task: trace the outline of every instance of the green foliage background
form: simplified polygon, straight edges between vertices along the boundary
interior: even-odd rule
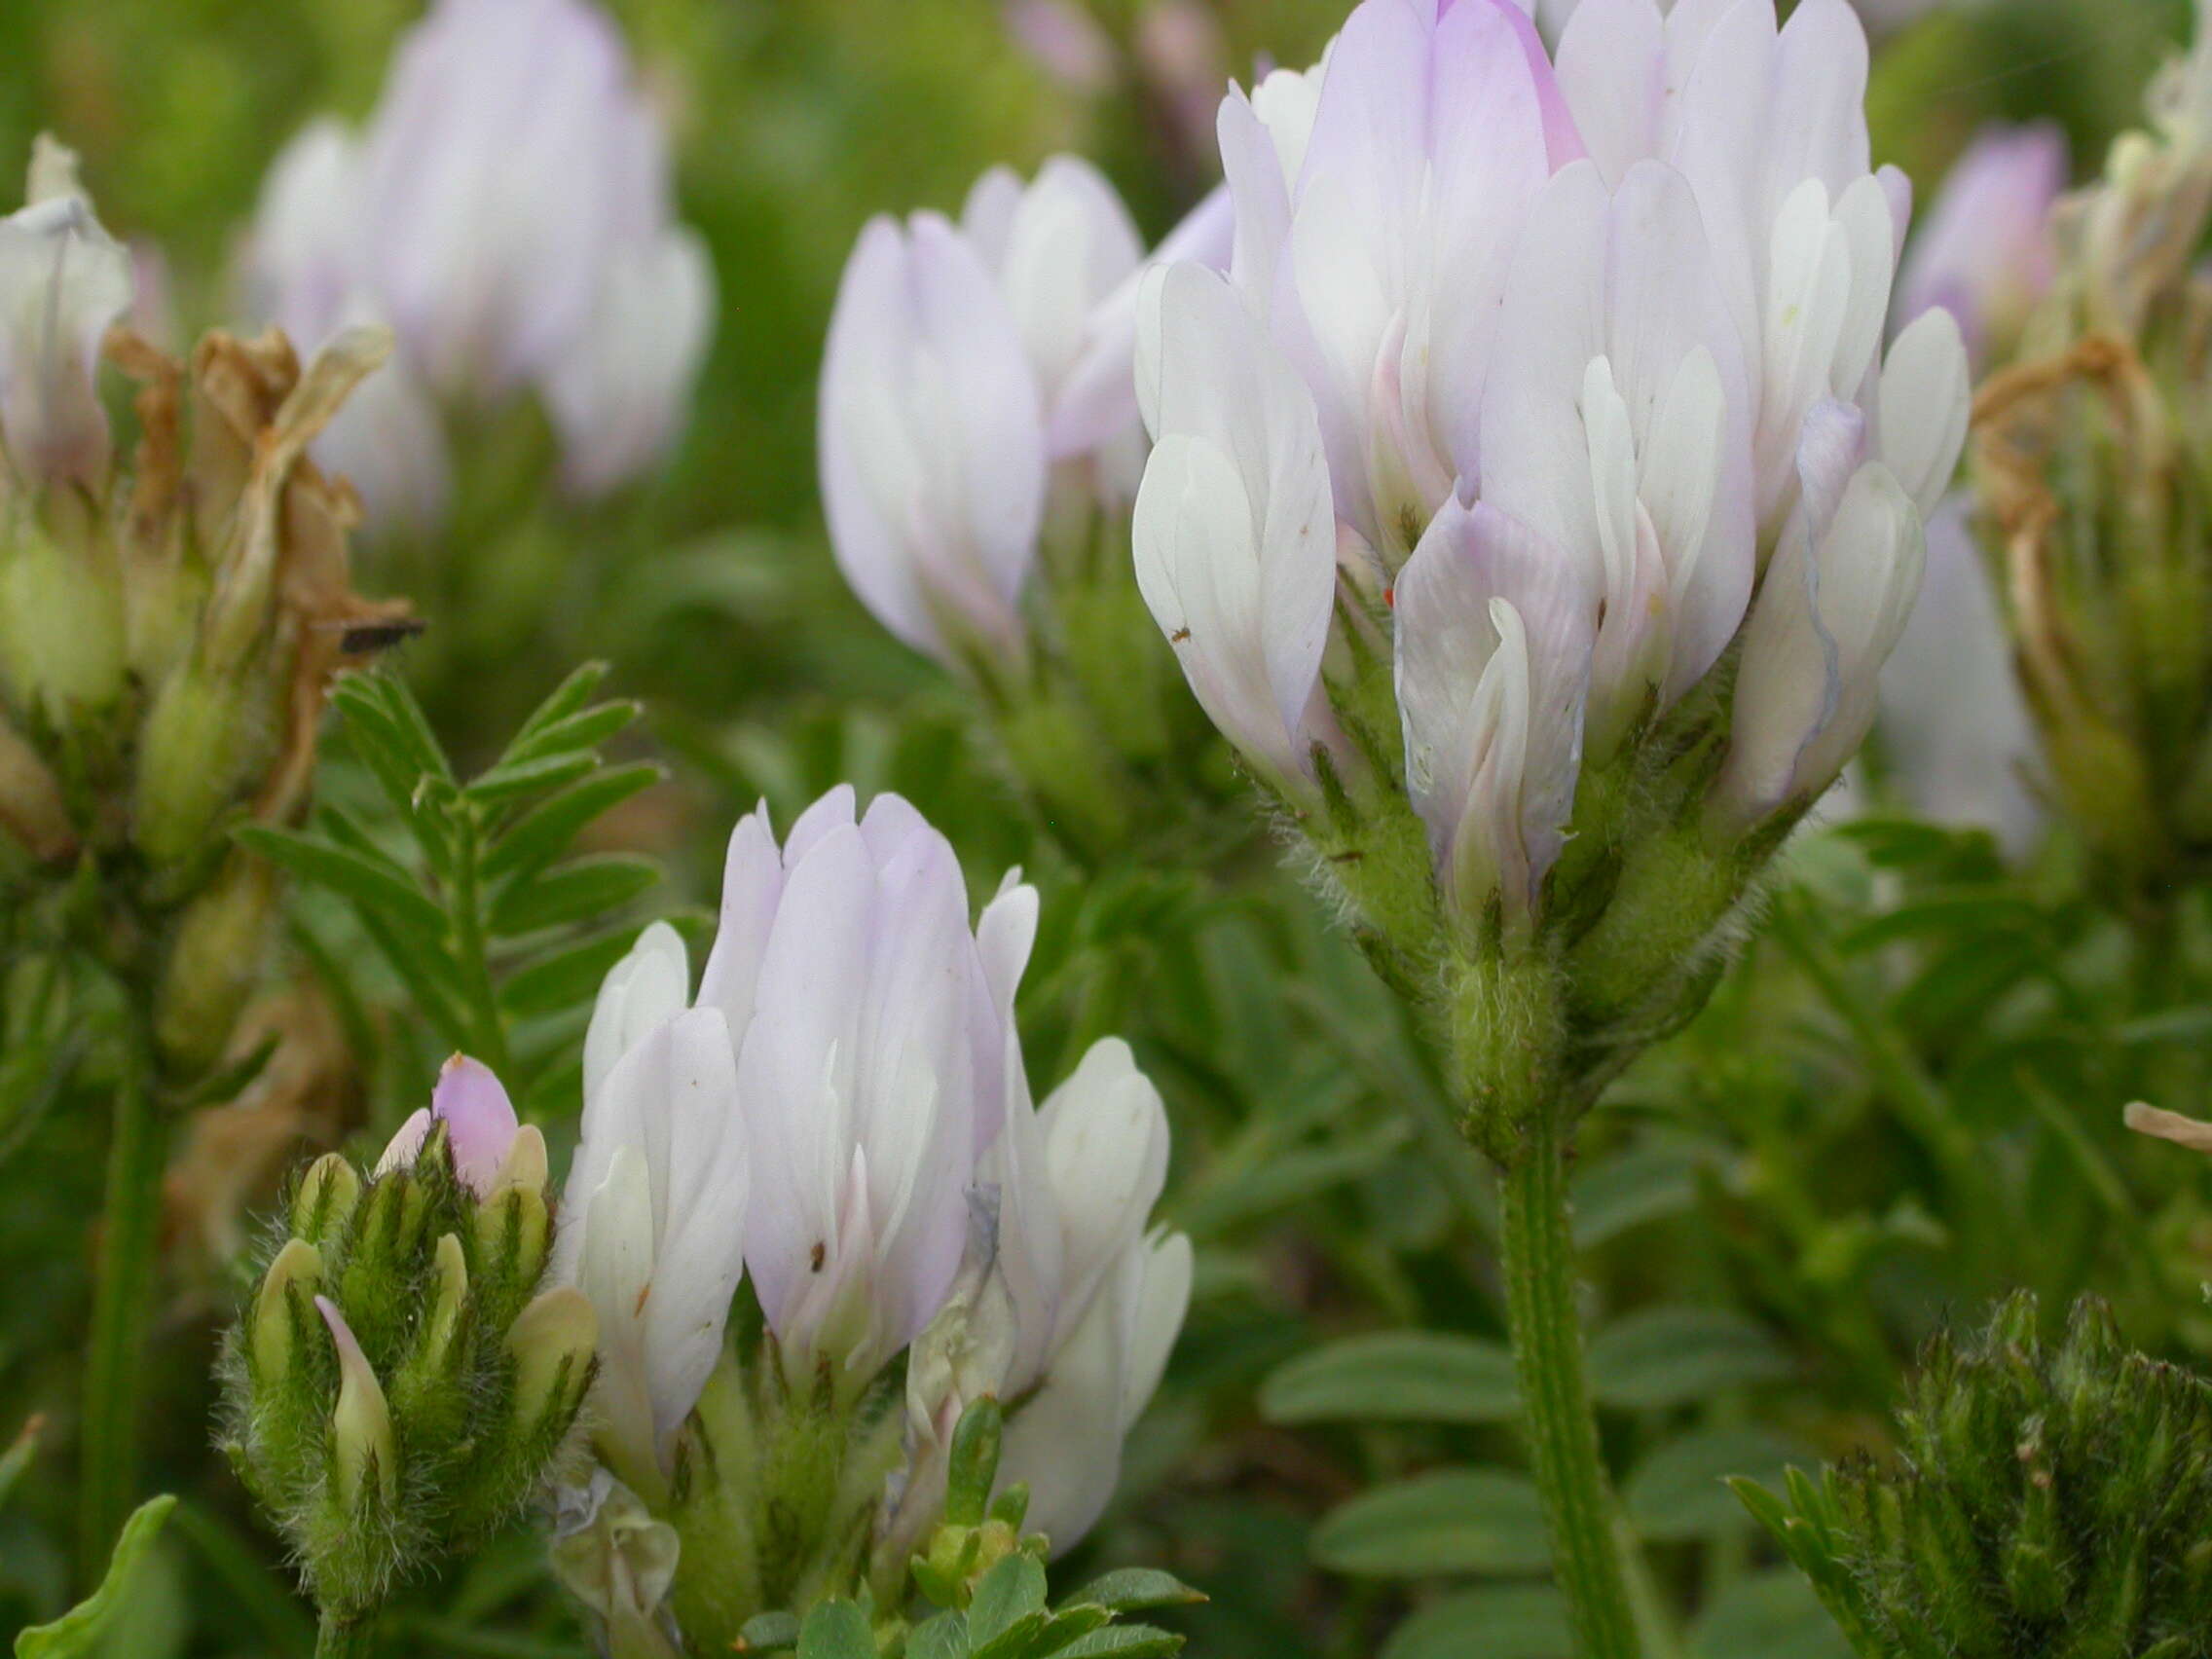
[[[1032,1073],[1049,1086],[1096,1034],[1127,1031],[1167,1093],[1178,1138],[1168,1212],[1201,1246],[1198,1300],[1166,1389],[1132,1445],[1123,1502],[1077,1565],[1167,1567],[1214,1597],[1176,1623],[1210,1656],[1559,1659],[1566,1644],[1510,1421],[1488,1179],[1457,1149],[1442,1093],[1387,997],[1264,850],[1234,871],[1077,865],[1016,804],[959,695],[866,618],[830,567],[813,488],[813,390],[821,338],[843,257],[869,213],[957,203],[979,170],[1072,147],[1098,158],[1156,235],[1209,182],[1205,161],[1140,86],[1077,96],[1013,46],[992,0],[620,0],[614,7],[676,119],[682,211],[711,241],[721,284],[720,325],[683,447],[642,498],[589,513],[494,491],[437,546],[364,558],[364,586],[415,592],[431,632],[401,663],[457,760],[472,767],[585,655],[612,663],[608,687],[646,706],[619,757],[661,756],[673,775],[602,829],[602,844],[667,860],[666,912],[710,904],[727,824],[763,794],[784,818],[835,780],[905,792],[961,846],[978,892],[1017,863],[1046,888],[1046,933],[1024,996]],[[2212,1205],[2197,1162],[2120,1133],[2125,1099],[2212,1113],[2203,909],[2189,899],[2174,951],[2153,962],[2090,901],[2063,834],[2027,871],[2006,869],[1984,838],[1885,820],[1803,838],[1761,940],[1696,1026],[1638,1067],[1588,1129],[1577,1190],[1608,1453],[1656,1562],[1646,1594],[1677,1629],[1682,1656],[1829,1659],[1841,1649],[1718,1481],[1882,1443],[1900,1370],[1947,1314],[2026,1285],[2055,1310],[2084,1288],[2113,1298],[2131,1342],[2177,1358],[2212,1359],[2198,1281],[2212,1271]],[[414,7],[399,0],[17,0],[0,10],[0,167],[48,127],[78,148],[109,227],[164,251],[185,334],[229,313],[232,253],[270,157],[314,112],[364,113]],[[1904,164],[1926,194],[1982,119],[2054,114],[2093,165],[2185,20],[2182,0],[1996,0],[1939,11],[1881,49],[1872,99],[1878,156]],[[82,1329],[102,1135],[88,1088],[0,1166],[0,1440],[36,1411],[55,1417],[42,1452],[0,1503],[0,1632],[64,1606],[70,1334]],[[305,1631],[275,1554],[208,1447],[210,1335],[235,1294],[222,1266],[177,1249],[155,1350],[157,1479],[185,1497],[104,1650],[142,1656],[301,1654]],[[583,1648],[521,1533],[446,1580],[411,1589],[389,1650],[554,1656]],[[1220,0],[1224,73],[1312,56],[1341,15],[1337,0]],[[419,1100],[439,1055],[434,1038],[384,1020],[356,1029],[364,1143]],[[340,754],[325,793],[373,804],[369,781]],[[304,926],[344,959],[344,914],[308,904]],[[1103,21],[1126,38],[1134,0],[1098,0]],[[397,1002],[372,969],[352,987],[366,1006]],[[537,1106],[555,1142],[572,1122],[546,1093]]]

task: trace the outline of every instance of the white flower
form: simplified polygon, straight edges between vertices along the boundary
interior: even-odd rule
[[[734,1059],[726,1021],[715,1008],[688,1009],[688,972],[682,940],[665,924],[649,928],[603,986],[587,1037],[582,1132],[568,1181],[553,1256],[553,1277],[583,1289],[599,1314],[600,1367],[594,1409],[600,1454],[627,1485],[647,1496],[663,1491],[676,1439],[721,1353],[724,1326],[740,1277],[750,1193],[750,1144],[739,1113]]]
[[[1318,734],[1321,664],[1335,601],[1337,534],[1324,449],[1312,397],[1249,318],[1224,279],[1186,263],[1160,268],[1149,277],[1140,307],[1136,376],[1139,400],[1155,444],[1136,503],[1132,535],[1137,584],[1205,712],[1273,786],[1296,794],[1311,776],[1310,746]]]
[[[1118,195],[1089,163],[1059,155],[1026,184],[1008,168],[992,168],[972,189],[957,226],[933,212],[870,221],[848,262],[832,315],[822,375],[819,454],[825,508],[839,568],[866,606],[900,639],[954,668],[1020,661],[1026,641],[1019,610],[1055,481],[1071,481],[1110,505],[1131,497],[1143,443],[1130,380],[1142,241]],[[1161,256],[1218,260],[1225,255],[1226,203],[1212,198],[1162,244]]]
[[[821,390],[819,455],[824,504],[838,567],[875,617],[905,643],[953,666],[972,656],[1018,658],[1023,635],[1015,605],[1031,566],[1043,518],[1047,478],[1043,403],[1012,308],[974,242],[939,215],[918,213],[905,227],[884,217],[868,224],[844,272],[827,342]]]
[[[1584,575],[1560,547],[1486,501],[1470,510],[1454,500],[1435,520],[1396,581],[1396,683],[1405,735],[1408,793],[1427,827],[1445,896],[1472,918],[1496,893],[1512,925],[1525,928],[1534,916],[1542,880],[1564,845],[1580,761],[1597,614]]]
[[[1047,1533],[1058,1553],[1072,1547],[1095,1521],[1118,1485],[1123,1441],[1157,1386],[1189,1301],[1192,1258],[1188,1238],[1147,1232],[1168,1164],[1168,1128],[1161,1098],[1123,1042],[1107,1038],[1092,1047],[1072,1076],[1037,1109],[1011,1054],[1012,1090],[1004,1132],[979,1169],[988,1220],[972,1235],[969,1280],[916,1347],[907,1378],[911,1508],[925,1514],[942,1493],[944,1450],[963,1411],[980,1395],[995,1395],[1011,1407],[999,1474],[1000,1484],[1029,1487],[1028,1528]]]
[[[130,253],[103,230],[78,181],[74,155],[42,136],[30,171],[29,202],[0,221],[0,426],[11,469],[32,484],[64,479],[94,490],[102,486],[109,458],[109,428],[94,387],[100,343],[108,327],[131,306],[132,282]]]

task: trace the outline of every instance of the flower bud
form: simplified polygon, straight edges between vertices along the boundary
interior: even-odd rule
[[[531,1425],[554,1419],[565,1421],[573,1417],[588,1382],[597,1341],[597,1319],[590,1299],[572,1286],[555,1286],[535,1299],[509,1327],[507,1343],[516,1364],[515,1408],[520,1422]]]
[[[17,514],[1,535],[14,542],[0,548],[0,682],[17,705],[55,727],[68,727],[95,718],[115,703],[125,685],[124,626],[121,597],[112,572],[84,548],[64,547]]]
[[[41,863],[64,858],[75,846],[76,834],[56,777],[36,750],[0,715],[0,830],[13,838],[22,850]]]
[[[131,834],[141,851],[156,865],[174,865],[194,856],[206,844],[223,811],[235,803],[237,783],[258,734],[253,729],[254,709],[247,685],[189,663],[170,675],[156,693],[141,729]]]
[[[473,1060],[449,1063],[424,1123],[410,1124],[367,1180],[335,1153],[312,1164],[295,1188],[289,1213],[298,1234],[276,1253],[246,1322],[231,1339],[226,1404],[235,1456],[326,1608],[356,1617],[373,1608],[395,1581],[470,1546],[512,1518],[559,1459],[594,1373],[597,1319],[587,1297],[562,1286],[530,1301],[535,1273],[482,1249],[484,1213],[530,1198],[543,1228],[542,1189],[498,1185],[501,1172],[528,1182],[543,1169],[543,1149],[535,1132],[519,1130],[496,1079]],[[327,1326],[336,1363],[305,1363],[297,1327],[310,1291]]]
[[[468,1280],[464,1255],[459,1238],[449,1232],[440,1235],[434,1248],[434,1279],[417,1360],[425,1378],[447,1379],[461,1354],[461,1322],[466,1304]]]
[[[102,229],[77,180],[75,156],[43,134],[34,149],[28,205],[0,221],[0,427],[11,473],[32,487],[64,480],[97,493],[108,462],[108,426],[92,384],[101,337],[131,303],[130,256]]]
[[[279,1250],[264,1276],[254,1304],[248,1354],[257,1384],[264,1389],[282,1390],[289,1385],[297,1361],[305,1312],[321,1283],[322,1262],[319,1252],[307,1241],[293,1237]]]
[[[184,1076],[199,1076],[220,1060],[247,999],[259,980],[276,901],[274,872],[256,860],[235,855],[225,859],[223,875],[189,904],[178,924],[156,997],[156,1036],[166,1061]]]
[[[318,1295],[313,1301],[327,1325],[339,1358],[340,1385],[331,1419],[331,1453],[334,1486],[341,1509],[350,1515],[360,1511],[365,1494],[387,1506],[395,1496],[397,1454],[390,1418],[382,1386],[344,1317],[327,1298]]]
[[[291,1232],[295,1237],[316,1244],[344,1235],[351,1219],[361,1189],[360,1179],[344,1156],[336,1152],[323,1155],[309,1166],[295,1190],[290,1212]]]

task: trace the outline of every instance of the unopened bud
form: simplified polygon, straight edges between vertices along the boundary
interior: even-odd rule
[[[451,1233],[440,1235],[434,1252],[434,1281],[429,1311],[424,1329],[419,1360],[426,1373],[440,1376],[450,1371],[459,1353],[459,1341],[468,1286],[464,1257],[459,1238]]]
[[[524,1191],[543,1195],[549,1179],[549,1161],[543,1134],[535,1124],[524,1124],[518,1127],[494,1178],[490,1194],[495,1197],[509,1191]]]
[[[355,1514],[371,1493],[387,1505],[397,1493],[396,1449],[387,1399],[375,1373],[346,1320],[329,1298],[317,1296],[314,1303],[328,1326],[340,1364],[340,1390],[331,1420],[332,1474],[339,1505],[347,1514]]]
[[[541,1188],[512,1187],[488,1198],[477,1208],[475,1225],[480,1260],[486,1264],[488,1274],[502,1285],[523,1290],[535,1284],[544,1270],[549,1251],[550,1215]]]
[[[313,1245],[296,1237],[286,1243],[272,1262],[255,1299],[247,1354],[257,1387],[273,1393],[287,1386],[297,1362],[307,1308],[320,1286],[323,1258]]]
[[[40,756],[4,718],[0,716],[0,832],[13,837],[32,858],[49,863],[68,856],[77,842],[57,779]]]
[[[246,1001],[259,978],[275,903],[272,871],[256,860],[233,854],[216,883],[191,903],[180,920],[156,999],[156,1034],[165,1058],[181,1073],[194,1076],[213,1065],[221,1056]]]
[[[329,1153],[315,1161],[301,1179],[291,1205],[291,1230],[296,1238],[321,1245],[341,1235],[350,1219],[360,1195],[360,1180],[348,1160],[338,1153]]]
[[[156,866],[182,863],[205,846],[222,814],[236,800],[242,762],[254,735],[251,704],[239,681],[189,663],[169,676],[156,695],[141,730],[133,807],[132,839]]]
[[[542,1293],[518,1315],[508,1332],[507,1344],[516,1365],[514,1403],[516,1421],[527,1430],[571,1416],[588,1381],[598,1340],[597,1316],[589,1299],[576,1287],[562,1285]]]
[[[407,1310],[402,1305],[408,1285],[413,1282],[417,1251],[421,1248],[428,1215],[429,1194],[409,1170],[400,1170],[377,1177],[366,1191],[343,1274],[344,1302],[350,1308],[378,1309],[378,1324],[387,1316],[395,1321]]]
[[[17,525],[19,544],[0,557],[0,676],[20,705],[39,710],[57,726],[111,705],[123,690],[126,677],[122,608],[117,586],[85,550],[65,549],[28,526]]]

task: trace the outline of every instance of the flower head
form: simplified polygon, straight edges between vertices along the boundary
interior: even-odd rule
[[[354,476],[372,509],[390,520],[429,524],[444,507],[446,460],[435,412],[491,405],[530,388],[541,395],[564,445],[564,477],[579,494],[596,495],[634,478],[663,451],[677,429],[714,315],[714,281],[699,239],[673,221],[668,161],[660,118],[638,88],[614,23],[586,0],[440,0],[398,49],[381,104],[358,135],[326,119],[309,126],[279,158],[265,184],[247,259],[249,282],[266,312],[310,345],[347,321],[379,320],[394,327],[401,350],[382,387],[336,425],[318,453]]]
[[[1497,0],[1366,0],[1316,68],[1226,99],[1220,133],[1238,222],[1230,284],[1175,269],[1146,283],[1136,383],[1156,446],[1138,504],[1135,551],[1140,585],[1200,701],[1264,779],[1332,836],[1375,805],[1372,772],[1403,789],[1426,829],[1439,893],[1462,926],[1535,924],[1589,774],[1671,765],[1647,740],[1668,721],[1712,723],[1718,667],[1740,655],[1728,750],[1706,810],[1723,840],[1810,803],[1865,735],[1878,673],[1918,590],[1922,518],[1947,482],[1965,436],[1965,355],[1947,315],[1924,318],[1880,351],[1907,195],[1901,176],[1870,171],[1863,113],[1865,39],[1844,0],[1810,0],[1780,27],[1769,0],[1659,7],[1654,0],[1586,0],[1549,58],[1520,11]],[[1331,857],[1355,892],[1383,857],[1349,846]]]

